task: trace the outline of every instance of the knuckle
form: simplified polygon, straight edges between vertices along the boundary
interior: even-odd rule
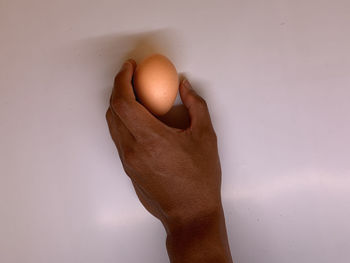
[[[112,116],[112,113],[110,108],[108,108],[108,110],[106,112],[105,117],[107,121],[107,122],[111,120]]]
[[[218,140],[217,135],[215,131],[215,130],[212,129],[211,134],[212,139],[214,143],[217,143]]]
[[[125,112],[128,106],[128,102],[126,100],[119,98],[115,98],[111,103],[111,105],[114,111],[120,113],[121,113]]]
[[[134,165],[136,158],[136,153],[134,149],[130,147],[124,147],[122,151],[122,156],[124,164],[129,167]]]
[[[202,97],[198,96],[196,99],[197,106],[203,109],[207,109],[208,108],[207,103]]]
[[[120,85],[121,80],[123,75],[123,71],[122,70],[118,72],[114,79],[114,84],[116,85]]]

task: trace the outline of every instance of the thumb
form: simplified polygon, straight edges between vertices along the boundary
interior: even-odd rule
[[[190,129],[195,130],[212,127],[212,125],[207,105],[206,101],[193,90],[191,85],[186,78],[180,83],[180,96],[183,103],[189,111],[190,119]]]

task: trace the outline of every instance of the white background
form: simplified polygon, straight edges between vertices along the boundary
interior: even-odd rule
[[[311,263],[350,262],[350,54],[350,2],[346,0],[273,0],[202,1],[69,0],[0,0],[0,259],[1,263],[57,263],[168,262],[165,246],[165,234],[159,222],[151,217],[139,203],[127,176],[123,172],[117,153],[108,133],[105,116],[114,75],[125,58],[132,56],[138,60],[147,53],[162,52],[172,59],[179,72],[185,73],[195,88],[208,102],[218,138],[223,174],[222,192],[232,253],[235,263]]]

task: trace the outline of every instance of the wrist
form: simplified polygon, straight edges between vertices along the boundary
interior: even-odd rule
[[[232,262],[228,243],[226,230],[223,210],[221,204],[217,208],[199,216],[186,220],[181,219],[180,221],[174,222],[166,227],[167,231],[167,250],[172,263],[183,262],[219,262],[217,263],[226,262]]]
[[[215,195],[217,196],[209,195],[206,199],[205,195],[199,198],[192,198],[196,201],[187,201],[172,207],[172,208],[167,210],[164,214],[165,215],[163,223],[165,227],[168,234],[176,233],[183,229],[187,228],[192,225],[199,225],[211,222],[218,217],[223,216],[223,211],[221,199],[220,195]]]
[[[175,236],[181,233],[184,233],[194,229],[203,227],[207,225],[211,225],[217,220],[223,216],[223,209],[220,201],[219,203],[203,208],[194,210],[192,209],[184,210],[180,212],[176,213],[172,213],[168,214],[165,226],[168,235],[173,235]]]

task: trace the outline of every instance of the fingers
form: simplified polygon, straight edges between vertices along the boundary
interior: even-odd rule
[[[128,59],[123,65],[121,69],[116,76],[114,82],[114,86],[111,98],[111,100],[115,98],[115,99],[120,98],[130,101],[131,100],[135,100],[135,96],[133,90],[132,83],[132,79],[134,72],[136,68],[136,63],[133,59]]]
[[[107,112],[106,113],[106,118],[111,136],[117,148],[119,155],[123,160],[124,158],[124,154],[127,150],[128,153],[133,145],[134,139],[132,135],[122,122],[119,117],[112,112],[111,108],[108,108]]]
[[[132,84],[132,79],[136,66],[136,62],[132,60],[127,60],[124,64],[115,79],[114,87],[110,101],[110,107],[113,113],[117,115],[132,135],[137,139],[146,138],[158,132],[166,127],[165,125],[156,118],[143,106],[138,102],[136,100]]]
[[[204,128],[212,127],[210,116],[207,105],[204,99],[197,94],[192,88],[190,83],[185,78],[180,85],[180,94],[182,101],[188,110],[189,111],[191,126],[190,124],[190,128],[194,131]]]

